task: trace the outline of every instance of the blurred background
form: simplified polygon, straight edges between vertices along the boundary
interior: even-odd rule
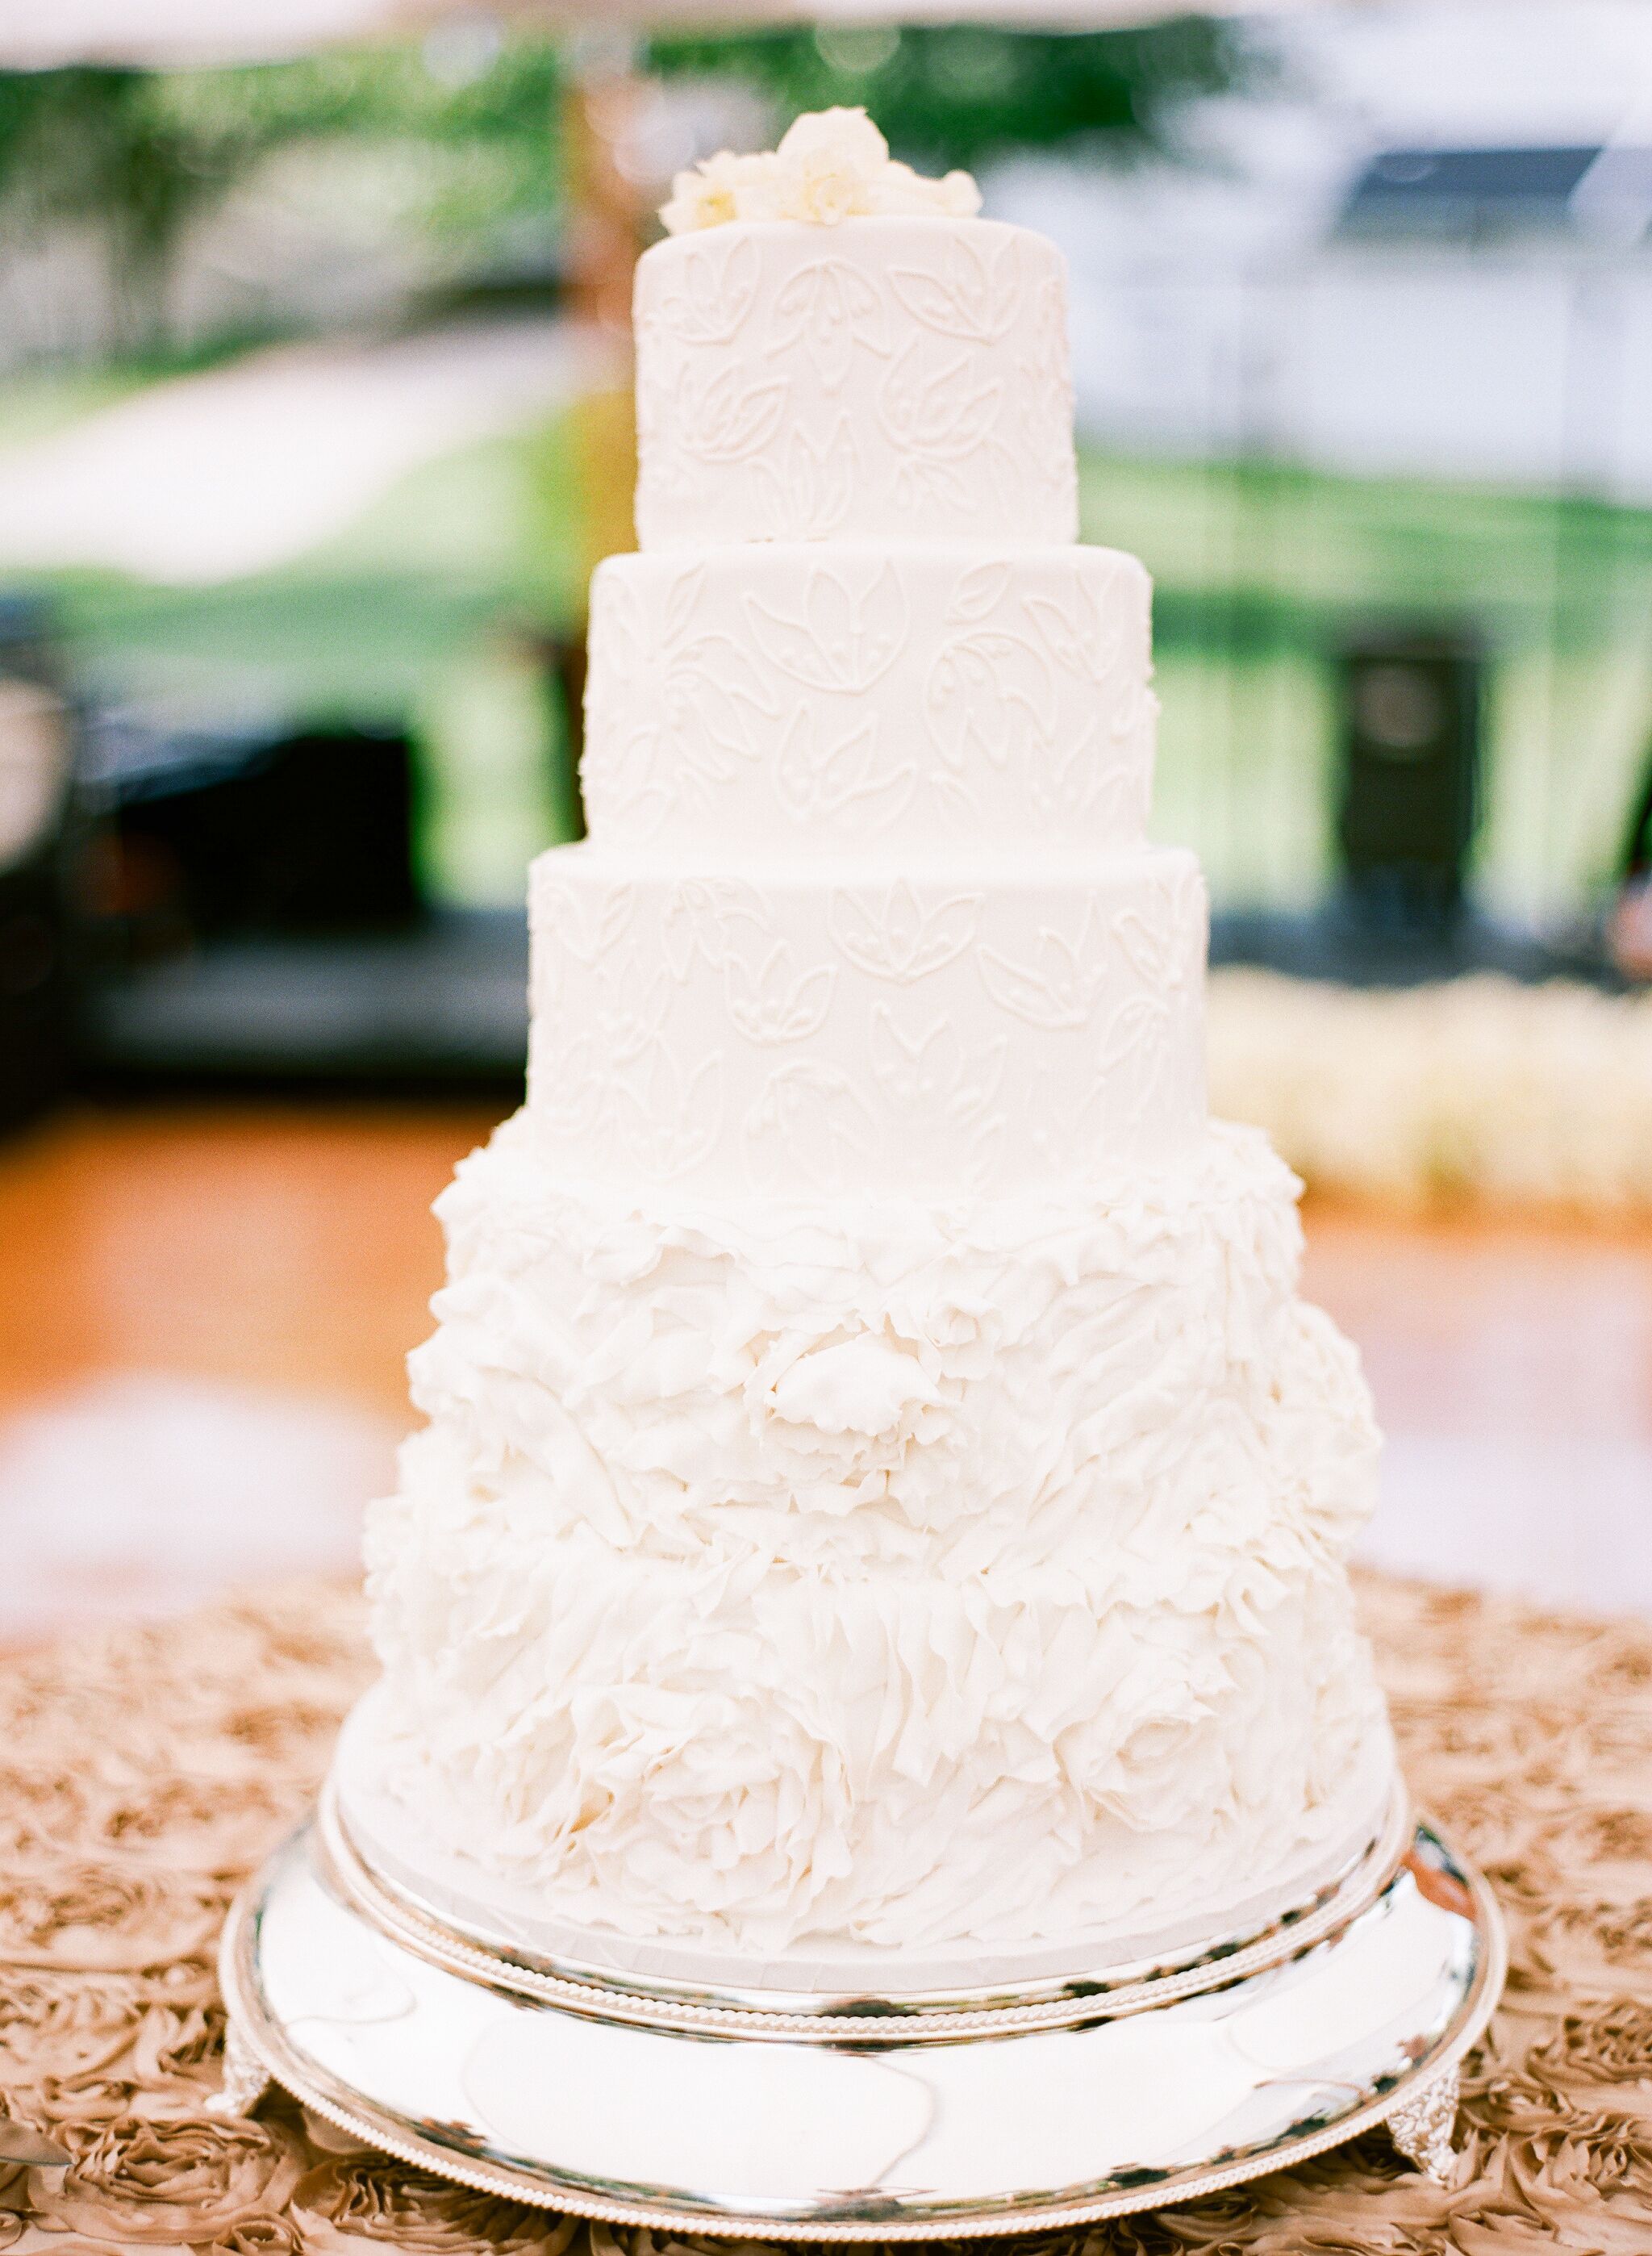
[[[1200,18],[1137,4],[798,16],[771,4],[445,7],[421,0],[64,0],[0,12],[0,1642],[109,1610],[178,1606],[229,1579],[350,1562],[359,1512],[407,1419],[399,1367],[440,1271],[429,1200],[521,1085],[528,858],[582,829],[577,774],[586,580],[601,555],[630,544],[629,274],[674,171],[721,146],[769,146],[797,109],[864,102],[909,160],[976,171],[989,213],[1047,230],[1068,255],[1086,536],[1138,551],[1154,572],[1162,736],[1155,830],[1201,853],[1214,896],[1212,1073],[1219,1108],[1267,1124],[1308,1181],[1309,1287],[1361,1342],[1392,1442],[1375,1559],[1597,1606],[1652,1603],[1652,9],[1636,0],[1347,0]]]

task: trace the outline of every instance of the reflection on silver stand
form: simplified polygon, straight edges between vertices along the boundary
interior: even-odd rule
[[[1502,1924],[1484,1881],[1399,1804],[1366,1855],[1297,1915],[1192,1956],[948,1997],[707,1992],[537,1956],[447,1926],[363,1861],[331,1796],[239,1897],[225,1931],[221,1969],[231,2031],[222,2106],[243,2111],[271,2080],[363,2142],[481,2189],[618,2223],[819,2241],[935,2238],[1074,2224],[1203,2195],[1304,2160],[1383,2122],[1401,2153],[1436,2177],[1450,2174],[1460,2060],[1490,2019],[1506,1970]]]

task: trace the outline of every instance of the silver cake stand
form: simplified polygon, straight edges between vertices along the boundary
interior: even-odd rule
[[[1289,1920],[1195,1952],[1002,1989],[890,1996],[701,1989],[519,1952],[455,1928],[369,1868],[330,1795],[238,1897],[222,1937],[221,1980],[230,2019],[222,2110],[246,2111],[272,2079],[336,2126],[393,2155],[484,2191],[615,2223],[779,2238],[838,2240],[943,2238],[1072,2225],[1206,2194],[1308,2158],[1381,2123],[1402,2154],[1435,2175],[1450,2170],[1460,2059],[1490,2020],[1507,1966],[1502,1923],[1484,1881],[1402,1805],[1357,1861]]]

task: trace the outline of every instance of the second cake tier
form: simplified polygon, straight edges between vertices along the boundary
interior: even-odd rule
[[[1122,1168],[1152,1174],[1197,1150],[1205,1125],[1202,990],[1206,923],[1203,883],[1192,856],[1172,849],[1121,856],[959,860],[909,878],[875,865],[793,864],[761,871],[642,864],[587,846],[542,856],[532,874],[533,975],[529,1105],[555,1163],[572,1178],[688,1186],[713,1193],[913,1189],[935,1196],[1067,1182]]]
[[[1149,579],[1135,557],[1100,547],[896,546],[885,543],[722,549],[609,558],[594,578],[582,786],[593,838],[615,849],[665,839],[677,850],[741,838],[743,851],[909,857],[933,851],[937,841],[1125,849],[1142,842],[1151,787],[1157,705],[1150,683]]]

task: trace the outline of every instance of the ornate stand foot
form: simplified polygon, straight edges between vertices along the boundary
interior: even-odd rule
[[[227,2024],[222,2076],[219,2092],[204,2103],[208,2113],[234,2118],[250,2114],[268,2090],[271,2080],[264,2066],[248,2045],[234,2018]]]
[[[1429,2177],[1442,2184],[1450,2182],[1455,2161],[1453,2133],[1459,2107],[1459,2081],[1458,2072],[1452,2069],[1396,2105],[1385,2119],[1395,2149]]]

